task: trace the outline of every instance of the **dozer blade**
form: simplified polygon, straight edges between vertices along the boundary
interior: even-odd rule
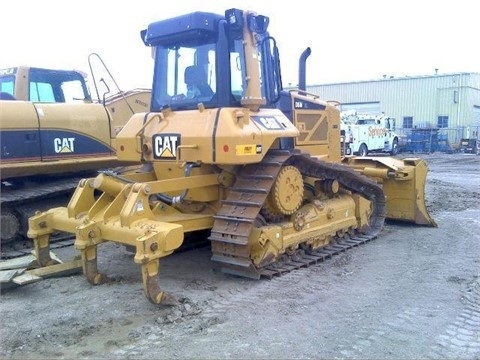
[[[412,158],[398,159],[390,157],[347,157],[342,161],[347,165],[367,176],[381,183],[386,197],[387,219],[410,222],[420,225],[436,227],[436,223],[429,213],[426,206],[425,199],[425,188],[428,169],[426,162],[422,159],[418,158]]]

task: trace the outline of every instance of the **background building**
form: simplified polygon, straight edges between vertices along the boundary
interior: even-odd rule
[[[404,77],[393,77],[385,76],[376,80],[307,86],[307,92],[319,95],[322,99],[340,101],[342,111],[355,109],[358,113],[383,114],[396,119],[396,131],[407,136],[418,129],[427,129],[434,130],[442,139],[446,139],[455,146],[461,139],[470,138],[480,139],[480,73],[454,73],[452,74],[438,74],[426,76]]]

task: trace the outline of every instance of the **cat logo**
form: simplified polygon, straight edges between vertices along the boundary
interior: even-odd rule
[[[180,144],[180,138],[181,138],[180,134],[157,134],[153,136],[153,155],[155,159],[175,159],[177,154],[177,148]]]
[[[252,118],[256,123],[260,125],[264,128],[268,130],[283,130],[282,126],[277,119],[273,116],[252,116]]]
[[[62,153],[71,153],[75,152],[74,145],[75,138],[55,138],[54,141],[54,149],[55,153],[59,154]]]

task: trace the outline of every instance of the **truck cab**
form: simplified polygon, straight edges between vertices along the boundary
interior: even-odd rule
[[[353,155],[365,156],[370,153],[388,153],[395,156],[399,151],[399,137],[395,132],[395,119],[384,115],[370,114],[359,114],[355,111],[343,111],[341,114],[341,129],[345,136],[345,140],[348,144]]]

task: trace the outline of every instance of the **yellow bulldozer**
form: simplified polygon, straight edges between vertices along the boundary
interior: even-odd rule
[[[145,295],[154,304],[175,304],[175,297],[161,289],[159,281],[159,259],[175,252],[190,235],[206,231],[211,245],[212,259],[226,273],[253,278],[272,277],[316,261],[321,256],[341,251],[378,237],[387,218],[428,226],[436,226],[426,207],[424,193],[428,165],[417,157],[401,160],[389,157],[341,157],[340,112],[335,105],[305,91],[305,65],[310,49],[301,54],[299,68],[299,89],[286,91],[282,88],[279,53],[275,40],[268,32],[269,18],[251,11],[228,9],[223,15],[197,12],[152,23],[140,34],[144,44],[153,48],[155,66],[150,111],[133,115],[116,137],[118,160],[138,163],[139,168],[123,174],[107,173],[81,180],[67,207],[53,208],[30,217],[28,236],[33,240],[37,257],[44,266],[51,263],[49,252],[50,235],[58,230],[75,234],[75,246],[82,254],[83,272],[89,283],[100,284],[109,278],[97,269],[97,245],[111,241],[135,249],[134,261],[140,265]]]

